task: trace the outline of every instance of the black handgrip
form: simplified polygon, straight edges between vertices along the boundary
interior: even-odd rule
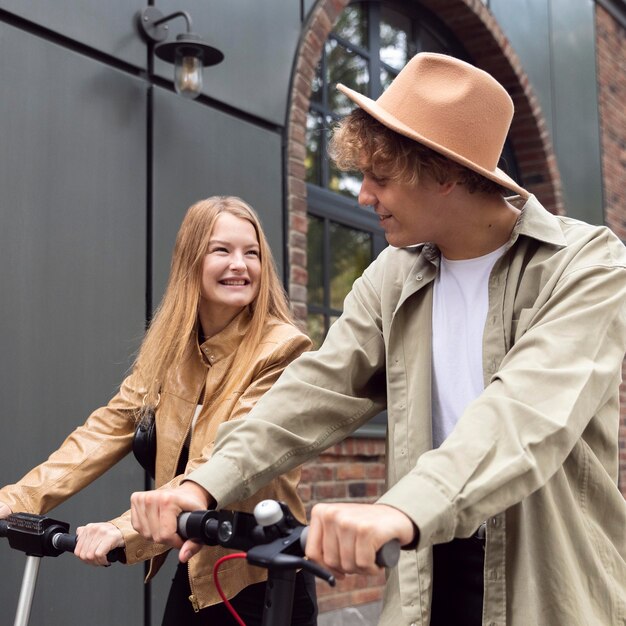
[[[0,537],[6,537],[8,532],[8,523],[6,519],[2,519],[1,521],[0,519]]]
[[[399,560],[401,549],[400,543],[396,538],[385,543],[376,553],[375,563],[380,567],[384,567],[391,568],[396,566]],[[300,539],[300,545],[304,553],[306,546],[306,541],[308,533],[308,527],[303,529]]]
[[[52,538],[52,543],[55,548],[63,552],[74,552],[77,541],[77,535],[65,533],[57,533]],[[126,563],[126,556],[124,548],[115,548],[107,553],[107,561],[110,563],[117,562]]]
[[[246,551],[259,542],[255,534],[256,521],[253,515],[244,512],[205,510],[181,513],[177,520],[177,532],[183,539],[191,539],[210,546],[220,545],[225,548]]]
[[[177,531],[178,535],[185,539],[190,539],[203,542],[209,545],[216,545],[218,542],[218,525],[217,512],[210,510],[201,510],[190,512],[184,512],[177,517]]]
[[[399,560],[401,549],[400,543],[396,538],[385,543],[376,553],[376,557],[375,561],[378,566],[391,568],[396,566]]]

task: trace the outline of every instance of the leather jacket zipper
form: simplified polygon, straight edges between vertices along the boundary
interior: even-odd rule
[[[189,566],[188,563],[187,571],[189,586],[191,593],[188,598],[192,605],[192,607],[195,613],[200,613],[200,608],[199,603],[194,591],[193,583]],[[178,455],[179,463],[181,457],[182,451],[188,438],[189,438],[189,443],[188,450],[191,450],[191,442],[192,436],[191,432],[193,421],[193,415],[192,418],[185,433]],[[203,395],[205,387],[203,385],[196,400],[195,406],[198,406]]]
[[[192,605],[192,607],[195,613],[199,613],[200,609],[198,601],[195,595],[192,593],[188,598]],[[191,583],[191,579],[190,577],[190,581]]]

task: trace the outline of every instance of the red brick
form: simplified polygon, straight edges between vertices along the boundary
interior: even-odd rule
[[[356,479],[361,479],[366,477],[366,471],[365,464],[359,463],[341,463],[337,465],[336,472],[336,476],[337,480]]]
[[[347,496],[347,489],[345,483],[329,482],[318,482],[313,484],[313,495],[316,500],[320,500],[341,499],[345,500]]]

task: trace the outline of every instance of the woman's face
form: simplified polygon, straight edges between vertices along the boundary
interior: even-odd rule
[[[261,272],[260,247],[254,227],[250,222],[229,213],[222,213],[216,220],[209,244],[209,248],[203,263],[201,285],[200,318],[205,336],[210,336],[223,329],[241,310],[252,302],[259,293]]]

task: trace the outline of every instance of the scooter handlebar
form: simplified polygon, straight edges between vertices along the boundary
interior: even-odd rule
[[[0,521],[0,537],[7,537],[11,548],[24,552],[28,555],[40,557],[47,556],[57,556],[64,552],[73,552],[76,546],[77,535],[68,533],[70,527],[67,523],[52,519],[45,516],[26,513],[15,513]],[[107,561],[112,562],[126,562],[126,556],[123,548],[116,548],[107,554]]]
[[[74,552],[77,541],[77,534],[59,533],[52,536],[52,545],[58,550],[62,552]],[[115,548],[107,553],[107,561],[110,563],[117,562],[126,563],[126,556],[124,548]]]
[[[247,550],[256,545],[266,543],[277,537],[270,535],[264,536],[260,527],[254,523],[257,522],[265,528],[275,525],[261,518],[263,505],[271,505],[272,513],[270,521],[280,525],[284,517],[273,505],[279,506],[278,502],[266,500],[259,504],[255,510],[256,520],[253,515],[242,513],[227,513],[210,510],[189,512],[182,513],[177,519],[177,531],[180,536],[186,539],[194,539],[208,545],[215,545],[219,544],[225,547]],[[376,553],[376,565],[391,568],[397,565],[401,550],[400,542],[394,539],[384,544]],[[308,531],[308,526],[303,526],[297,523],[300,528],[298,556],[304,556]],[[241,543],[245,536],[247,540],[247,545]],[[291,533],[295,527],[289,524]]]
[[[385,543],[376,553],[375,562],[380,567],[384,567],[391,568],[396,566],[399,560],[401,549],[400,543],[396,538]],[[305,552],[309,526],[304,528],[300,537],[300,544],[303,552]]]

